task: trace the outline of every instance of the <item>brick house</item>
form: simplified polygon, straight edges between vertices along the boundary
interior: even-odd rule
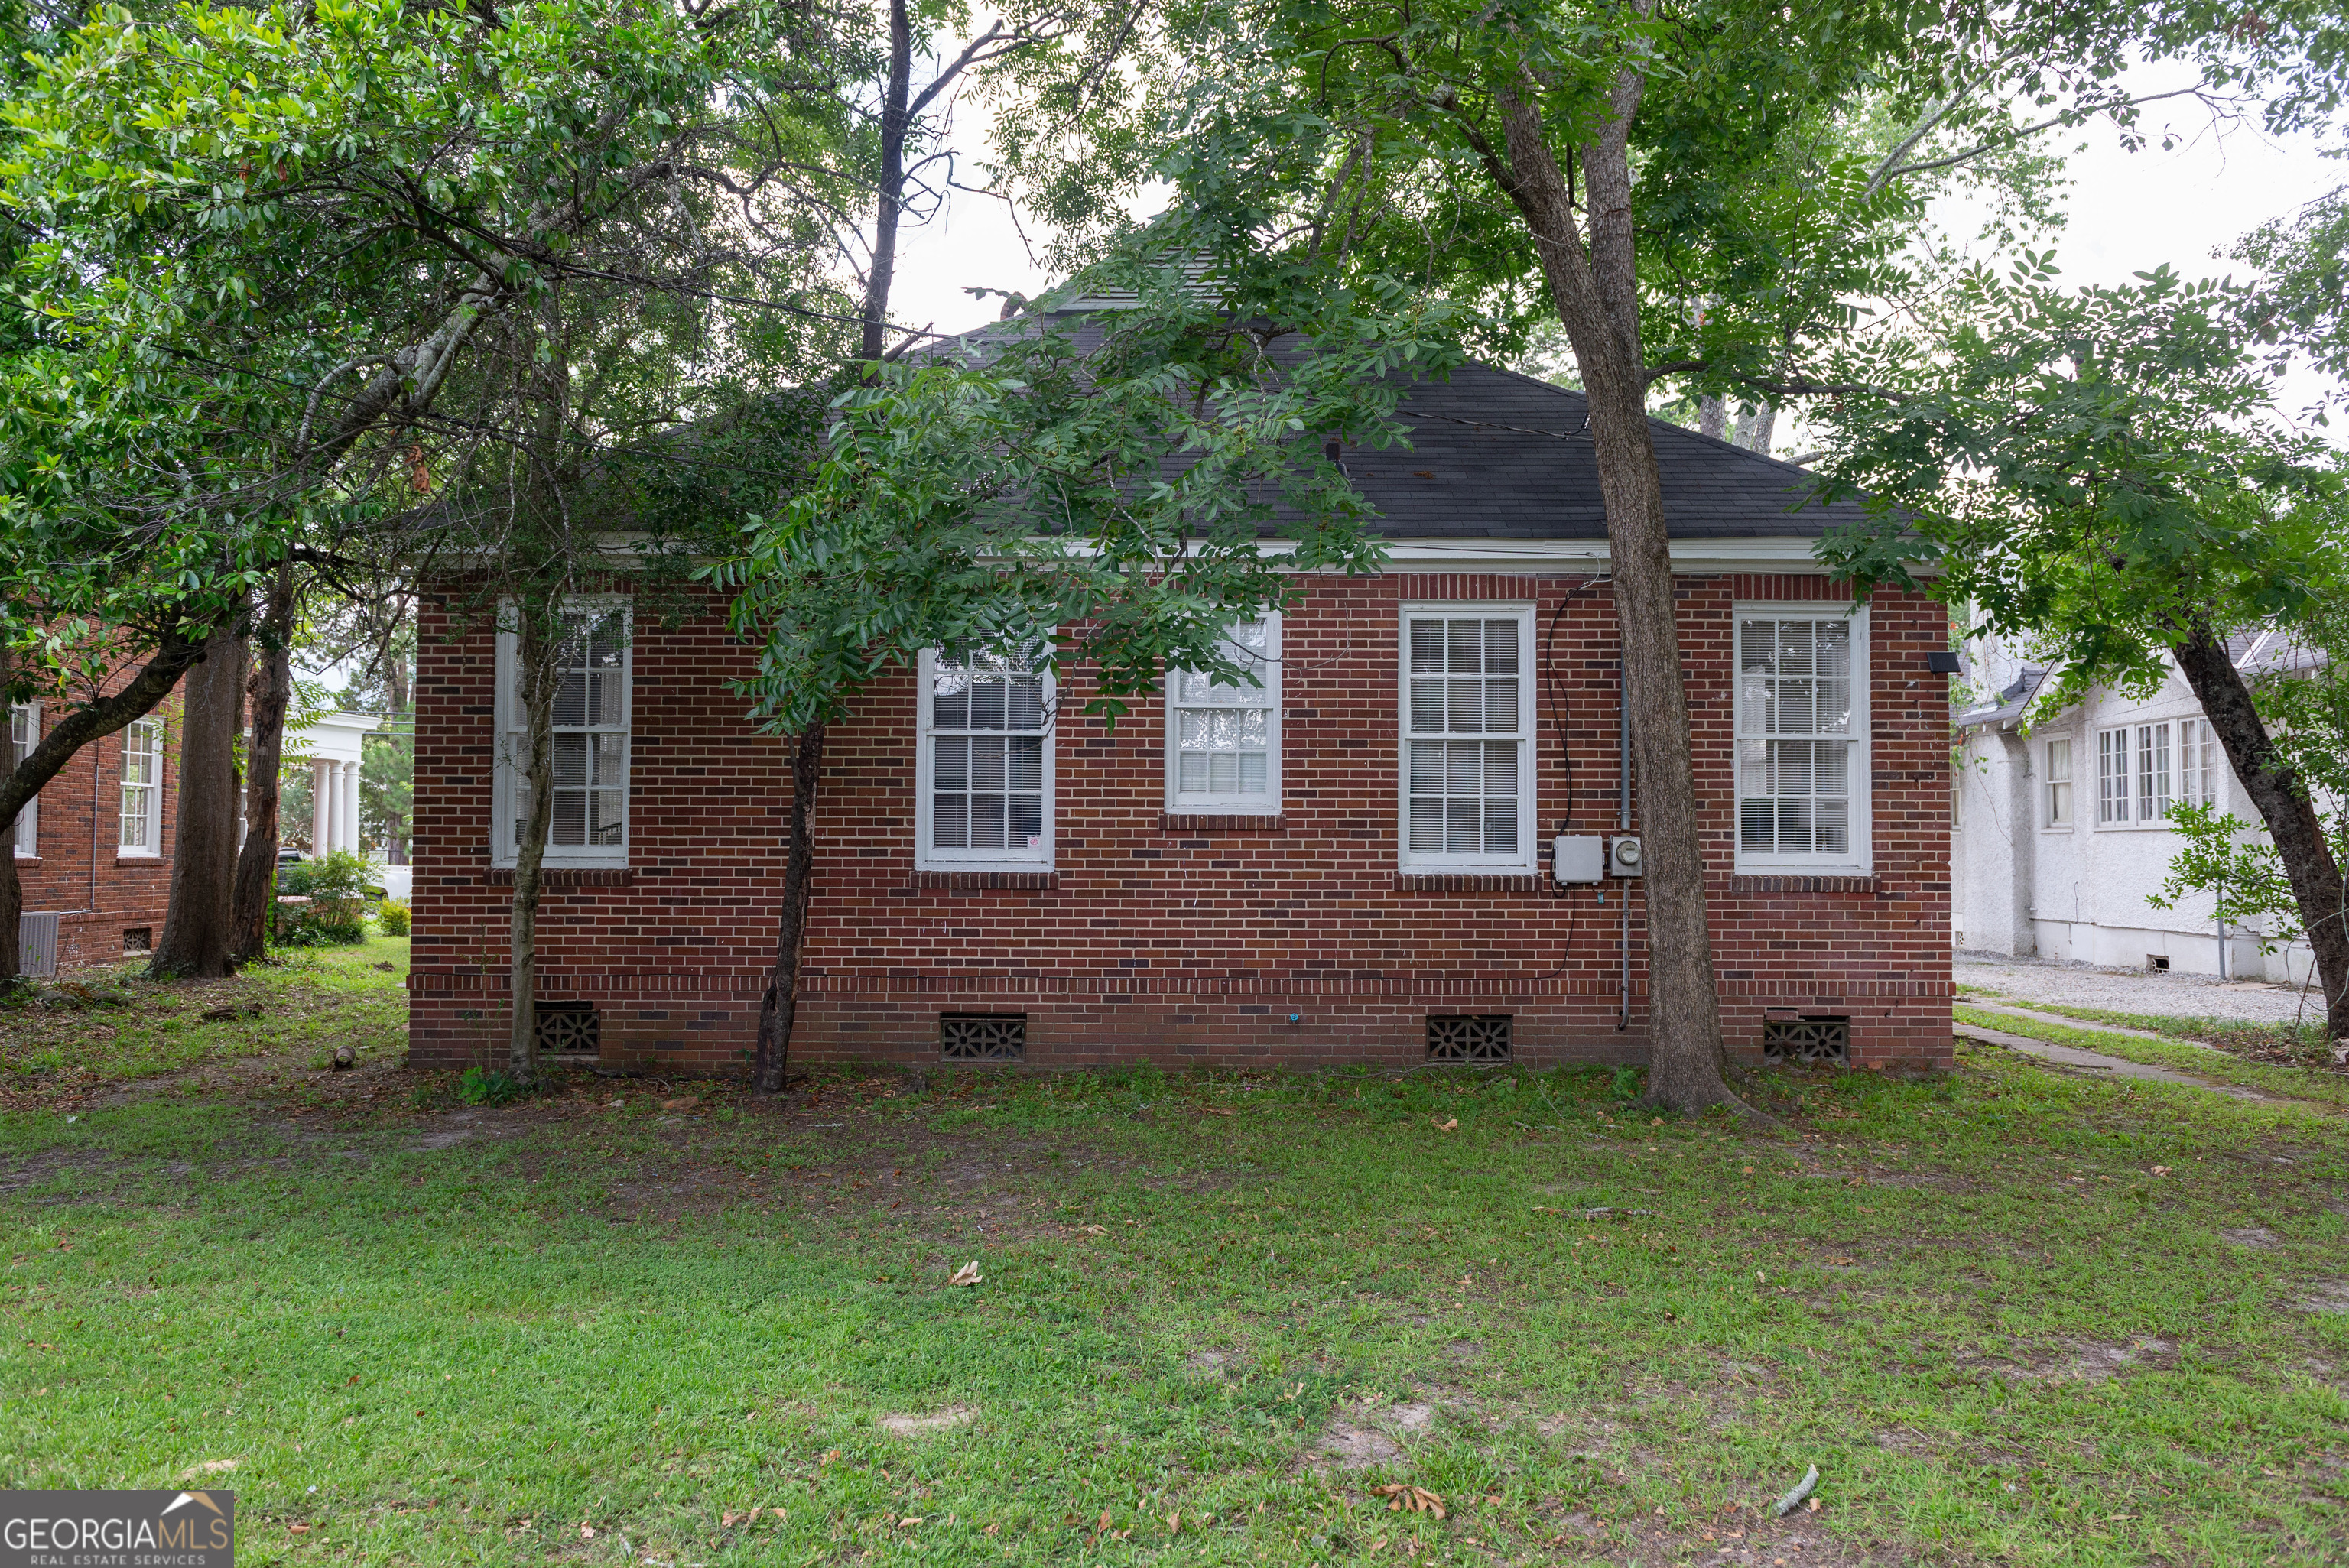
[[[22,892],[21,960],[27,973],[47,973],[46,954],[57,971],[110,962],[150,949],[161,935],[169,900],[177,792],[176,745],[181,698],[176,689],[144,718],[82,748],[12,824],[12,849]],[[22,704],[9,709],[9,764],[12,768],[36,747],[56,712],[39,704]],[[111,684],[125,684],[134,673],[126,667]]]
[[[1597,473],[1578,395],[1478,365],[1405,401],[1412,448],[1345,454],[1390,549],[1381,574],[1300,576],[1296,605],[1234,634],[1263,675],[1260,688],[1181,677],[1112,729],[1080,712],[1089,689],[999,658],[932,655],[872,690],[830,740],[814,830],[819,850],[796,1063],[1022,1059],[1040,1068],[1116,1063],[1397,1067],[1430,1058],[1636,1062],[1646,1029],[1644,908],[1633,858],[1598,841],[1638,834],[1637,789],[1625,790],[1617,641]],[[1841,1051],[1868,1068],[1940,1068],[1950,1063],[1949,691],[1927,656],[1949,645],[1945,613],[1922,596],[1889,593],[1856,607],[1811,555],[1836,511],[1805,504],[1801,471],[1660,421],[1654,428],[1673,536],[1724,1028],[1741,1053]],[[555,842],[540,924],[543,1041],[622,1066],[734,1071],[750,1049],[779,905],[789,784],[781,743],[756,734],[729,683],[753,667],[714,599],[678,629],[630,620],[622,593],[583,603],[559,723]],[[411,1061],[453,1067],[502,1054],[514,781],[499,740],[515,728],[509,649],[428,598],[419,629]]]

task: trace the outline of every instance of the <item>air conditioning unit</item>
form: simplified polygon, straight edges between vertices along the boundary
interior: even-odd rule
[[[1609,876],[1619,878],[1642,876],[1644,872],[1643,852],[1640,838],[1631,835],[1610,836],[1606,841],[1607,870]]]

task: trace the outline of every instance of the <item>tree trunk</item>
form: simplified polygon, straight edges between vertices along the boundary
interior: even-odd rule
[[[553,806],[553,710],[561,633],[559,607],[520,602],[516,655],[518,695],[527,721],[527,810],[517,851],[510,927],[510,975],[512,1000],[508,1070],[520,1083],[536,1081],[535,925],[543,888],[544,855],[550,834]]]
[[[1726,407],[1724,400],[1718,397],[1704,397],[1700,399],[1698,429],[1701,434],[1716,438],[1723,438],[1726,428]]]
[[[812,892],[812,817],[827,727],[816,723],[792,741],[792,802],[782,900],[774,966],[761,1002],[753,1074],[754,1088],[761,1094],[780,1093],[785,1086],[788,1047],[795,1018],[801,964]]]
[[[156,977],[219,978],[233,973],[230,953],[231,898],[237,860],[238,795],[234,748],[240,732],[245,649],[244,639],[223,630],[208,640],[202,660],[189,673],[181,721],[180,785],[166,924],[148,971]]]
[[[290,648],[295,602],[292,564],[282,562],[269,593],[260,634],[261,646],[251,687],[252,740],[248,753],[245,840],[235,867],[229,950],[233,962],[249,962],[263,955],[269,935],[276,887],[275,875],[281,832],[283,740],[285,716],[293,691]]]
[[[32,753],[0,780],[0,821],[11,821],[86,744],[119,730],[150,712],[167,696],[185,670],[203,655],[204,643],[176,632],[166,635],[140,671],[119,691],[72,711],[48,729]],[[0,981],[16,977],[20,963],[17,920],[13,913],[0,927]],[[21,913],[21,891],[10,853],[0,891]]]
[[[2282,761],[2223,637],[2207,621],[2197,618],[2171,650],[2271,834],[2293,893],[2324,993],[2328,1030],[2333,1039],[2349,1038],[2349,888],[2326,842],[2318,814],[2302,781]]]
[[[905,146],[911,122],[910,86],[913,36],[907,0],[889,0],[890,44],[889,71],[879,131],[881,165],[877,182],[874,238],[867,272],[860,358],[878,363],[884,356],[887,312],[893,288],[896,242],[901,222],[905,181]]]
[[[1725,1082],[1686,699],[1682,670],[1668,531],[1645,405],[1647,385],[1640,343],[1628,139],[1644,84],[1638,71],[1619,72],[1609,118],[1578,150],[1590,219],[1587,252],[1573,200],[1535,104],[1511,94],[1501,100],[1506,153],[1487,152],[1487,168],[1526,220],[1583,378],[1605,510],[1636,766],[1648,924],[1650,1099],[1683,1114],[1724,1103],[1743,1108]]]

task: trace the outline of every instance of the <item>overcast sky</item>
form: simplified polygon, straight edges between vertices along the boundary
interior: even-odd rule
[[[2306,139],[2276,141],[2242,129],[2220,136],[2205,129],[2198,108],[2155,105],[2148,111],[2148,130],[2167,123],[2193,133],[2173,150],[2123,151],[2109,126],[2085,128],[2065,139],[2087,146],[2070,159],[2069,224],[2056,247],[2064,279],[2074,284],[2115,284],[2166,263],[2190,278],[2245,273],[2240,264],[2215,258],[2248,231],[2349,180],[2349,163],[2323,159]],[[999,300],[976,301],[962,291],[974,284],[1032,294],[1051,280],[1035,264],[1002,202],[957,192],[941,218],[914,233],[900,265],[894,314],[905,325],[961,331],[995,316]],[[973,145],[982,126],[968,119],[958,129],[965,146]],[[2302,383],[2288,389],[2301,402],[2314,383]],[[1952,224],[1966,215],[1946,208],[1940,216]]]

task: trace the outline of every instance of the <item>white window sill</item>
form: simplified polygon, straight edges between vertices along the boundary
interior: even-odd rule
[[[1733,862],[1733,874],[1745,876],[1797,875],[1837,877],[1870,877],[1875,874],[1872,863],[1811,860],[1782,860],[1764,861],[1741,860]]]
[[[1541,869],[1537,861],[1530,859],[1500,861],[1487,859],[1473,861],[1404,860],[1399,863],[1399,873],[1406,875],[1476,875],[1506,876],[1537,874]]]
[[[983,872],[1050,873],[1057,869],[1052,858],[1010,860],[998,859],[943,859],[916,857],[916,871],[928,872]]]
[[[550,853],[542,858],[541,866],[542,871],[606,870],[630,870],[630,861],[626,856],[591,859],[567,856],[559,857]],[[512,872],[518,870],[518,861],[511,859],[492,861],[492,870]]]
[[[140,849],[119,848],[117,853],[118,861],[140,860],[146,861],[152,861],[160,859],[159,851]]]
[[[1193,799],[1171,800],[1163,809],[1167,814],[1188,816],[1232,816],[1273,818],[1284,814],[1280,804],[1259,799],[1235,800],[1229,798],[1216,799]]]
[[[2042,827],[2039,831],[2044,834],[2056,834],[2068,835],[2075,832],[2075,828],[2070,824],[2060,824]]]

